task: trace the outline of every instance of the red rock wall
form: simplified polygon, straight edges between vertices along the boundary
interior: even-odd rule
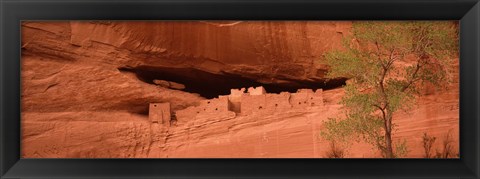
[[[309,80],[322,79],[326,68],[317,62],[325,51],[340,47],[342,35],[349,33],[351,22],[74,22],[23,22],[22,27],[22,158],[97,158],[192,157],[197,158],[210,157],[324,157],[330,145],[318,137],[324,120],[339,114],[340,107],[337,103],[343,93],[342,89],[323,91],[324,106],[301,107],[264,116],[257,114],[248,116],[222,115],[215,118],[179,122],[172,126],[151,123],[148,118],[148,105],[153,102],[170,102],[173,111],[198,105],[205,99],[195,94],[160,87],[140,81],[133,73],[118,71],[119,67],[132,66],[191,67],[217,74],[235,74],[270,83],[281,82],[285,80]],[[410,151],[408,157],[422,157],[421,137],[424,131],[441,138],[451,129],[455,143],[455,148],[458,152],[458,93],[458,76],[449,91],[429,90],[408,113],[399,112],[395,117],[398,127],[394,139],[406,139]],[[347,157],[379,157],[369,145],[357,144],[349,150]],[[441,139],[437,139],[435,149],[440,147]],[[458,74],[458,64],[451,69]]]

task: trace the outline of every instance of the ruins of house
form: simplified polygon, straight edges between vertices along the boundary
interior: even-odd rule
[[[255,113],[261,113],[265,114],[274,113],[278,111],[284,111],[290,109],[300,109],[312,106],[323,106],[322,88],[315,91],[311,89],[300,89],[295,93],[283,92],[279,94],[271,93],[266,93],[265,89],[261,86],[256,88],[252,87],[248,88],[247,93],[245,88],[239,89],[232,89],[230,95],[222,95],[217,98],[201,101],[201,104],[197,106],[192,106],[185,109],[174,111],[170,111],[170,103],[150,103],[149,118],[152,123],[163,123],[170,122],[172,114],[174,114],[177,122],[180,123],[195,120],[204,120],[227,119],[235,118],[238,115],[247,115]]]
[[[157,123],[164,124],[171,121],[171,116],[170,103],[150,103],[149,110],[149,119],[151,122],[152,123]]]

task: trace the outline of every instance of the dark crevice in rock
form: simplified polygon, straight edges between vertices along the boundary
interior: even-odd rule
[[[142,105],[136,108],[133,108],[129,109],[129,112],[137,114],[148,117],[149,113],[149,110],[148,105]]]
[[[147,66],[141,66],[137,67],[123,67],[117,68],[121,71],[135,73],[137,78],[145,83],[154,84],[153,80],[164,80],[182,84],[186,87],[181,91],[200,94],[201,96],[209,99],[217,97],[220,95],[226,95],[230,94],[230,89],[236,89],[260,86],[263,86],[268,93],[295,92],[299,89],[307,88],[310,89],[321,89],[325,90],[337,88],[345,85],[346,78],[344,78],[325,80],[309,81],[305,80],[285,79],[280,80],[282,83],[263,83],[259,82],[255,79],[233,74],[216,74],[192,68],[153,67]]]

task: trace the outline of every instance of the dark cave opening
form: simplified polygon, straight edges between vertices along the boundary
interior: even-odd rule
[[[231,74],[216,74],[192,68],[176,68],[139,66],[135,68],[123,67],[117,68],[121,71],[135,73],[138,79],[147,83],[154,84],[153,80],[163,80],[178,83],[185,85],[184,91],[192,93],[196,93],[205,98],[210,99],[217,97],[220,95],[229,95],[231,89],[236,89],[263,86],[268,93],[295,92],[299,89],[307,88],[308,89],[320,89],[327,90],[337,88],[345,85],[346,79],[342,78],[319,81],[293,80],[283,80],[283,83],[262,83],[253,79]]]

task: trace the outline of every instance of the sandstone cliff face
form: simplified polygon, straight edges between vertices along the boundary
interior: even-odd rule
[[[323,52],[340,47],[342,36],[349,33],[351,22],[251,22],[229,21],[173,22],[23,22],[22,30],[22,156],[28,158],[46,158],[173,157],[324,157],[329,145],[318,136],[324,120],[340,113],[340,107],[337,103],[343,93],[343,89],[325,90],[338,87],[344,82],[340,79],[334,79],[325,84],[324,73],[328,70],[321,62]],[[261,117],[255,115],[194,121],[179,121],[174,125],[153,124],[148,118],[148,103],[170,103],[173,111],[200,105],[204,99],[228,94],[231,88],[263,85],[268,92],[291,91],[300,88],[324,88],[322,107],[288,110]],[[422,157],[421,137],[424,131],[441,138],[451,129],[454,135],[456,151],[458,148],[458,79],[448,91],[429,90],[418,100],[419,104],[407,113],[398,112],[398,131],[394,138],[407,140],[410,152],[408,157]],[[379,157],[367,144],[357,144],[355,148],[350,149],[348,157]],[[183,91],[156,85],[153,80],[163,80],[186,85]],[[451,68],[458,74],[458,65]],[[438,149],[442,140],[437,139]]]
[[[342,34],[348,33],[350,22],[240,22],[234,23],[210,22],[185,22],[107,22],[103,23],[73,22],[39,23],[27,22],[22,25],[26,34],[33,33],[37,34],[24,36],[24,46],[40,53],[47,53],[52,51],[54,46],[63,50],[54,54],[65,59],[84,59],[81,57],[99,57],[94,61],[109,61],[113,64],[117,64],[133,66],[148,65],[146,66],[192,67],[211,72],[218,73],[223,72],[257,76],[265,78],[279,76],[292,79],[321,78],[324,68],[315,66],[314,59],[320,58],[323,52],[340,46]],[[55,41],[55,44],[47,43],[44,38],[47,34],[55,36],[54,40],[50,38],[46,41]],[[93,52],[87,49],[97,49]],[[265,76],[258,76],[262,72]]]

